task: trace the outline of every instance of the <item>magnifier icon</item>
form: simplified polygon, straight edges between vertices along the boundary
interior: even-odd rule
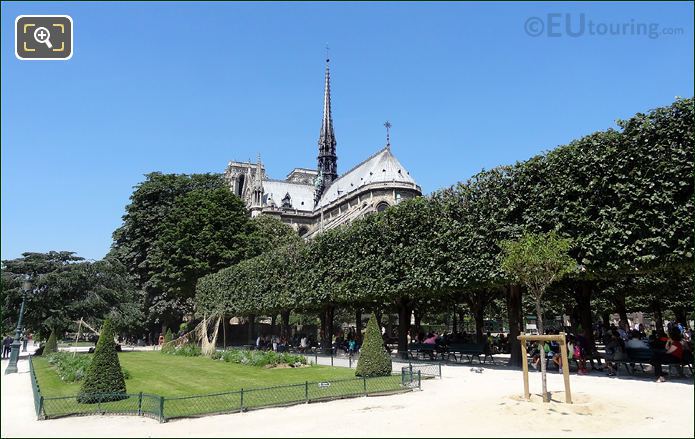
[[[34,32],[34,38],[38,43],[42,44],[46,44],[49,49],[53,47],[50,41],[50,32],[44,27],[38,27]]]

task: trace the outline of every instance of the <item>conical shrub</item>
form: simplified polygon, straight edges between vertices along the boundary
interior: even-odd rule
[[[110,320],[106,319],[104,323],[100,335],[92,360],[84,379],[79,393],[77,397],[78,402],[85,403],[94,403],[108,401],[114,401],[127,398],[125,381],[116,350],[116,345],[114,341],[114,335]]]
[[[174,338],[173,334],[171,330],[172,329],[167,329],[167,330],[164,337],[164,342],[165,344],[172,341]]]
[[[55,329],[52,329],[48,339],[45,345],[43,350],[42,355],[47,355],[51,353],[54,353],[58,351],[57,340],[56,334],[55,333]]]
[[[392,364],[390,355],[384,349],[382,336],[374,314],[372,314],[366,328],[363,344],[360,350],[360,354],[355,374],[356,376],[369,377],[390,375],[392,370]]]

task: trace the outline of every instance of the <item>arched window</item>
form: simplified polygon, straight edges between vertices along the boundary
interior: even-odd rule
[[[302,237],[308,233],[309,229],[305,226],[301,226],[298,230],[298,234],[301,238]]]
[[[237,191],[236,195],[240,197],[243,195],[243,190],[245,178],[244,174],[240,174],[238,178]]]
[[[382,212],[388,208],[389,206],[390,205],[386,202],[381,202],[377,204],[376,208],[377,212]]]

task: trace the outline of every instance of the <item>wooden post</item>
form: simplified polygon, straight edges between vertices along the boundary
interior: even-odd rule
[[[526,399],[530,399],[529,385],[528,368],[527,355],[525,335],[523,332],[519,337],[521,347],[522,361],[523,378],[524,386],[524,396]]]
[[[561,332],[562,339],[560,348],[561,350],[561,361],[562,365],[566,399],[566,403],[570,404],[572,403],[570,386],[569,373],[568,356],[566,340],[566,336],[564,332]]]
[[[556,341],[560,344],[561,354],[561,358],[566,398],[566,403],[572,404],[569,376],[568,356],[565,333],[561,332],[559,335],[527,335],[523,333],[516,338],[520,340],[522,355],[522,361],[524,384],[524,395],[526,399],[530,399],[528,376],[527,354],[526,347],[526,341]],[[546,398],[544,396],[544,402],[548,402]],[[541,349],[541,355],[545,354]]]

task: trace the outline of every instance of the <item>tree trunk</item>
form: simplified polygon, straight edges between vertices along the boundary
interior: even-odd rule
[[[457,313],[456,308],[455,305],[453,310],[452,317],[452,333],[455,334],[459,331],[458,330]]]
[[[290,319],[290,310],[283,310],[280,315],[281,317],[281,337],[285,337],[288,341],[290,337],[289,331],[290,333],[289,317]]]
[[[540,342],[540,347],[539,358],[541,366],[542,390],[542,394],[543,402],[549,402],[547,387],[546,358],[546,354],[544,348],[544,342]],[[543,314],[543,310],[541,304],[542,291],[534,292],[537,317],[537,328],[539,335],[544,335]]]
[[[356,340],[361,343],[362,320],[362,308],[357,308],[355,314],[355,322],[356,320],[355,329],[356,332],[355,336]]]
[[[254,345],[255,346],[255,315],[250,315],[248,318],[248,344]]]
[[[614,304],[616,308],[616,310],[619,315],[619,319],[627,324],[628,323],[628,319],[625,302],[625,297],[623,296],[619,296],[614,299]]]
[[[590,283],[586,281],[580,281],[575,289],[575,296],[578,306],[578,311],[581,325],[582,325],[583,334],[592,353],[595,352],[595,347],[592,326],[591,299],[592,291],[592,287]]]
[[[522,291],[520,285],[510,285],[507,289],[507,306],[509,325],[510,329],[509,334],[510,356],[509,365],[521,368],[522,364],[521,348],[520,341],[516,338],[521,334],[522,314]]]
[[[322,314],[322,348],[323,352],[327,354],[331,354],[332,352],[333,320],[334,318],[334,307],[330,305],[323,307]]]
[[[225,315],[223,315],[222,318],[223,339],[223,349],[226,349],[226,327],[228,323],[228,322]]]
[[[476,333],[476,339],[477,343],[483,343],[484,341],[483,331],[484,323],[484,308],[481,304],[477,304],[473,310],[475,319]]]
[[[407,359],[408,351],[407,335],[410,327],[410,315],[411,311],[408,305],[408,300],[404,298],[400,298],[398,305],[398,316],[399,320],[398,325],[398,352],[403,359]]]
[[[540,294],[536,293],[535,300],[535,304],[537,316],[537,328],[539,336],[544,334],[543,315],[543,310],[541,304],[541,299]]]
[[[421,322],[422,312],[418,309],[413,310],[414,316],[414,327],[416,334],[416,335],[420,333],[421,329]]]
[[[374,310],[376,321],[379,327],[380,332],[381,331],[382,325],[382,314],[381,310],[377,307],[375,307]]]
[[[663,331],[664,324],[663,323],[663,316],[661,307],[657,299],[652,302],[652,307],[654,315],[655,324],[655,328],[657,332]]]
[[[610,314],[608,311],[604,311],[602,314],[603,325],[604,329],[608,330],[610,327]]]

